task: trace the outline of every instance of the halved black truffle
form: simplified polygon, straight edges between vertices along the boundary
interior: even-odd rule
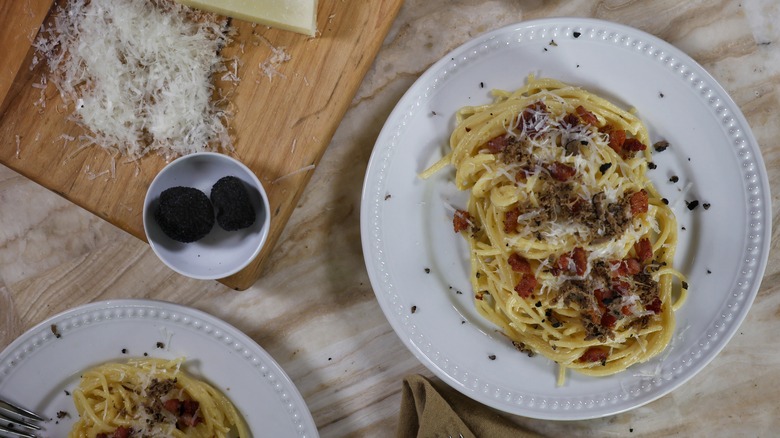
[[[164,233],[173,240],[185,243],[194,242],[206,236],[212,229],[215,221],[213,207],[205,193],[195,188],[178,186],[164,190],[160,195],[160,202],[155,212],[154,217]]]
[[[243,183],[239,178],[232,176],[226,176],[217,181],[212,188],[210,198],[216,212],[216,220],[218,225],[227,231],[233,231],[249,227],[256,221],[256,214],[250,200],[249,195]]]

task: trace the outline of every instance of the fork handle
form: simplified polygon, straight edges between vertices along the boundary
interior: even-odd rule
[[[40,421],[44,421],[45,419],[36,413],[24,408],[10,403],[6,401],[0,400],[0,407],[6,411],[17,415],[21,415],[28,418]]]
[[[32,434],[2,425],[0,425],[0,437],[5,438],[37,438],[37,436]]]

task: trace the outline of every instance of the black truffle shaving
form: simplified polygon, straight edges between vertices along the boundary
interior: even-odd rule
[[[214,224],[214,210],[207,196],[199,190],[191,187],[173,187],[163,191],[160,196],[160,202],[154,214],[155,219],[164,233],[173,240],[184,243],[194,242],[206,236],[211,230]]]
[[[216,212],[216,221],[219,226],[227,231],[234,231],[249,227],[256,221],[256,215],[254,209],[250,201],[249,195],[243,183],[239,178],[232,176],[226,176],[217,181],[212,188],[210,198]]]

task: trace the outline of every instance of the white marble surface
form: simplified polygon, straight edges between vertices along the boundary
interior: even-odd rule
[[[402,344],[389,325],[376,302],[365,272],[359,234],[359,203],[365,167],[382,124],[402,94],[426,68],[456,46],[485,31],[526,19],[556,16],[587,16],[615,21],[645,30],[675,45],[697,60],[726,88],[746,116],[760,144],[773,190],[773,243],[765,278],[755,303],[743,325],[721,354],[697,376],[671,394],[630,412],[590,421],[554,422],[512,417],[513,421],[545,436],[775,436],[780,428],[780,351],[773,340],[780,329],[780,256],[777,251],[777,195],[780,191],[780,32],[780,7],[776,1],[585,1],[557,2],[502,0],[407,0],[374,64],[361,87],[258,282],[245,292],[234,291],[217,282],[187,279],[162,266],[147,245],[6,168],[0,166],[0,348],[31,326],[57,312],[83,303],[111,298],[150,298],[167,300],[205,310],[240,328],[257,341],[284,367],[306,400],[322,436],[390,436],[394,433],[400,401],[401,379],[410,372],[431,375]]]

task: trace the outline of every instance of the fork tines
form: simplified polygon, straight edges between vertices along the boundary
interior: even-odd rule
[[[36,438],[35,432],[42,428],[35,422],[46,421],[43,417],[31,411],[3,400],[0,400],[0,437],[11,437]]]

